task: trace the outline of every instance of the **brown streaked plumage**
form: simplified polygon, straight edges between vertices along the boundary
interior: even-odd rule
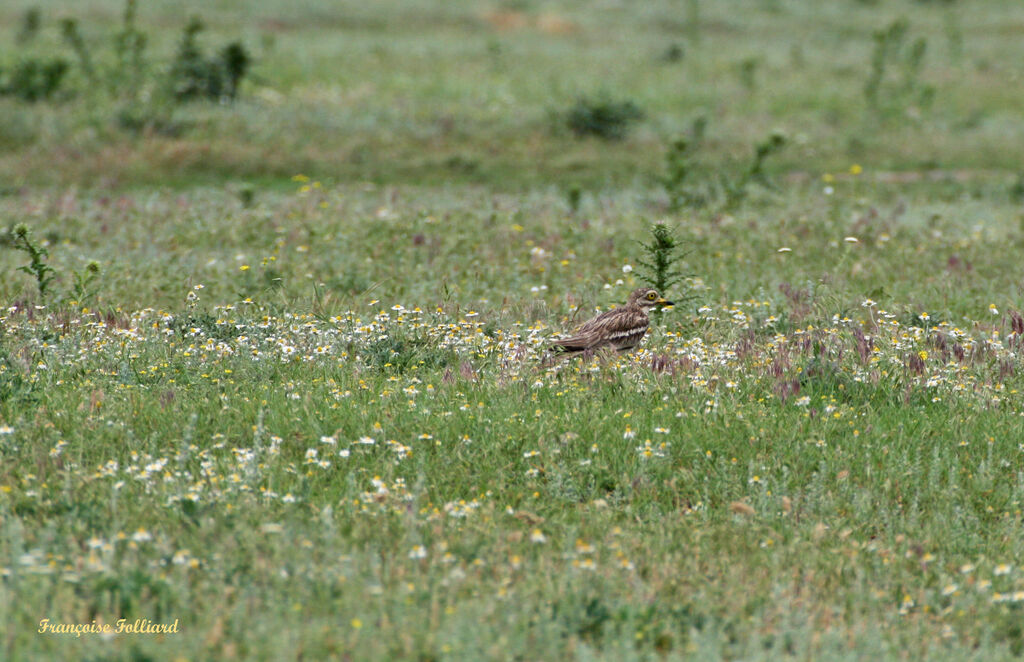
[[[553,341],[552,347],[563,352],[578,352],[597,349],[606,346],[621,351],[630,350],[640,342],[646,333],[649,325],[647,309],[656,306],[673,305],[661,297],[656,290],[649,288],[641,288],[632,292],[625,306],[604,312],[583,324],[572,337]]]

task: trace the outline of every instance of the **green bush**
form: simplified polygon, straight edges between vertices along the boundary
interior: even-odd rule
[[[187,101],[197,99],[219,100],[236,98],[239,83],[249,69],[251,59],[245,48],[238,42],[232,42],[222,49],[216,56],[208,57],[204,55],[196,37],[205,28],[198,17],[193,17],[185,28],[179,48],[170,70],[169,85],[173,95],[178,101]]]
[[[68,61],[59,57],[31,58],[22,59],[10,69],[0,69],[0,95],[13,96],[28,102],[34,102],[49,99],[57,93],[69,69]]]
[[[596,99],[581,97],[567,113],[567,124],[571,131],[578,137],[594,136],[604,140],[619,140],[624,138],[632,124],[643,119],[646,114],[631,100],[615,101],[607,96],[603,96]]]
[[[24,44],[33,41],[39,33],[41,26],[41,13],[38,7],[31,7],[23,14],[20,28],[16,40],[18,44]]]
[[[132,110],[116,112],[118,125],[131,129],[174,125],[167,118],[167,107],[177,103],[195,100],[231,101],[237,97],[240,83],[250,69],[253,60],[246,48],[238,41],[229,43],[210,57],[200,47],[198,35],[205,28],[199,17],[193,17],[184,28],[175,56],[168,65],[150,61],[145,57],[149,36],[138,28],[136,20],[137,0],[126,0],[122,24],[109,38],[110,50],[104,51],[83,37],[77,18],[69,17],[60,20],[60,30],[65,45],[73,54],[80,89],[68,89],[69,94],[85,91],[95,101],[95,92],[129,104]],[[24,56],[16,65],[0,69],[0,96],[12,96],[30,102],[49,100],[65,88],[73,62],[61,56],[44,57]],[[42,21],[38,9],[26,14],[19,39],[22,45],[32,41]],[[154,88],[159,92],[154,95],[149,94]],[[153,100],[141,104],[143,98]]]

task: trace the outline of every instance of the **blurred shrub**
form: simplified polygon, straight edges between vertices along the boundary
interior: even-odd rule
[[[40,58],[23,58],[12,67],[0,70],[0,95],[13,96],[28,102],[35,102],[48,99],[55,95],[64,80],[69,68],[68,60],[58,57]]]
[[[97,95],[105,96],[125,107],[115,110],[115,118],[119,126],[131,129],[170,126],[169,113],[174,104],[195,100],[232,101],[237,97],[240,83],[249,71],[253,58],[238,40],[228,44],[212,56],[205,55],[197,37],[204,27],[199,17],[192,18],[183,29],[176,54],[169,63],[147,61],[148,35],[136,26],[137,0],[126,0],[122,23],[107,39],[108,48],[103,48],[103,40],[85,40],[76,19],[70,16],[59,21],[64,44],[75,54],[72,60],[50,55],[43,57],[25,55],[16,65],[0,69],[0,95],[9,95],[31,102],[52,99],[58,90],[87,96],[93,102],[98,101]],[[44,18],[38,9],[34,8],[25,13],[18,43],[28,44],[39,30]],[[73,70],[78,76],[68,76]]]
[[[669,142],[666,149],[664,174],[655,178],[664,188],[667,195],[670,209],[676,211],[689,207],[697,208],[714,205],[726,209],[737,206],[747,198],[751,185],[770,191],[777,188],[764,169],[766,161],[785,147],[788,138],[780,131],[774,131],[761,141],[755,144],[751,158],[746,165],[737,164],[715,167],[700,161],[700,149],[707,122],[706,117],[700,116],[694,120],[689,136],[679,136]]]
[[[39,32],[41,25],[41,13],[38,7],[31,7],[24,12],[21,23],[16,39],[18,44],[24,44],[33,41]]]
[[[252,59],[240,42],[232,42],[213,57],[206,57],[199,46],[197,37],[204,27],[201,20],[194,16],[184,30],[178,50],[171,67],[168,81],[174,97],[180,101],[199,99],[222,100],[232,100],[236,97],[239,83],[247,72]]]
[[[578,137],[594,136],[604,140],[619,140],[625,137],[631,125],[643,119],[645,114],[632,100],[616,101],[604,95],[595,99],[580,97],[566,114],[566,122],[571,131]]]
[[[922,82],[921,78],[927,47],[927,38],[921,37],[908,44],[907,40],[910,24],[905,18],[899,18],[883,29],[875,31],[872,36],[874,44],[870,72],[863,90],[869,109],[878,115],[906,114],[913,104],[922,109],[930,106],[934,98],[934,88]]]

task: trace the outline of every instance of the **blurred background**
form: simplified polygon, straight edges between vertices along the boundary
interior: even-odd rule
[[[670,0],[570,2],[477,2],[292,0],[180,2],[11,0],[0,5],[0,177],[5,188],[77,184],[89,187],[186,186],[243,180],[270,186],[300,173],[329,182],[430,184],[464,182],[513,191],[538,185],[657,186],[667,177],[695,177],[697,172],[735,172],[748,170],[760,144],[769,147],[758,169],[795,180],[859,166],[896,180],[938,176],[1020,185],[1023,114],[1024,3],[1008,0],[821,0]],[[785,149],[771,149],[772,135],[785,140]]]

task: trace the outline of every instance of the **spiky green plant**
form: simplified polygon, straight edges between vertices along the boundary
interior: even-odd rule
[[[692,143],[685,137],[680,136],[673,140],[666,154],[666,171],[664,176],[659,179],[669,197],[669,205],[672,210],[676,211],[686,206],[691,197],[687,188],[687,180],[692,170],[691,155],[691,149]]]
[[[41,299],[46,298],[51,284],[54,280],[57,272],[47,264],[46,260],[49,256],[47,249],[34,241],[28,227],[21,223],[14,228],[13,237],[13,245],[15,249],[25,252],[30,258],[29,264],[20,266],[18,270],[35,277]]]
[[[764,162],[771,156],[782,150],[787,141],[785,135],[780,131],[773,131],[768,137],[756,145],[749,167],[736,180],[723,179],[726,196],[726,207],[734,207],[746,198],[748,185],[755,182],[766,188],[772,189],[776,188],[764,171]]]
[[[638,258],[637,262],[643,269],[637,273],[643,282],[656,289],[664,296],[671,287],[684,281],[688,276],[681,268],[684,256],[681,252],[682,244],[666,223],[660,222],[651,225],[649,230],[650,236],[648,243],[640,242],[645,254],[645,258]],[[684,296],[676,299],[688,298]]]
[[[98,262],[92,260],[86,266],[85,270],[73,272],[73,282],[71,287],[67,292],[63,300],[67,303],[75,305],[81,305],[96,295],[96,287],[97,281],[100,275],[100,267]]]
[[[910,22],[902,16],[884,29],[876,31],[873,35],[874,44],[870,73],[864,87],[864,93],[868,107],[872,112],[882,115],[892,115],[911,104],[927,106],[933,101],[934,89],[931,85],[922,84],[920,80],[928,45],[926,37],[920,37],[906,45]],[[900,83],[895,85],[885,85],[888,73],[894,65],[902,69]]]

